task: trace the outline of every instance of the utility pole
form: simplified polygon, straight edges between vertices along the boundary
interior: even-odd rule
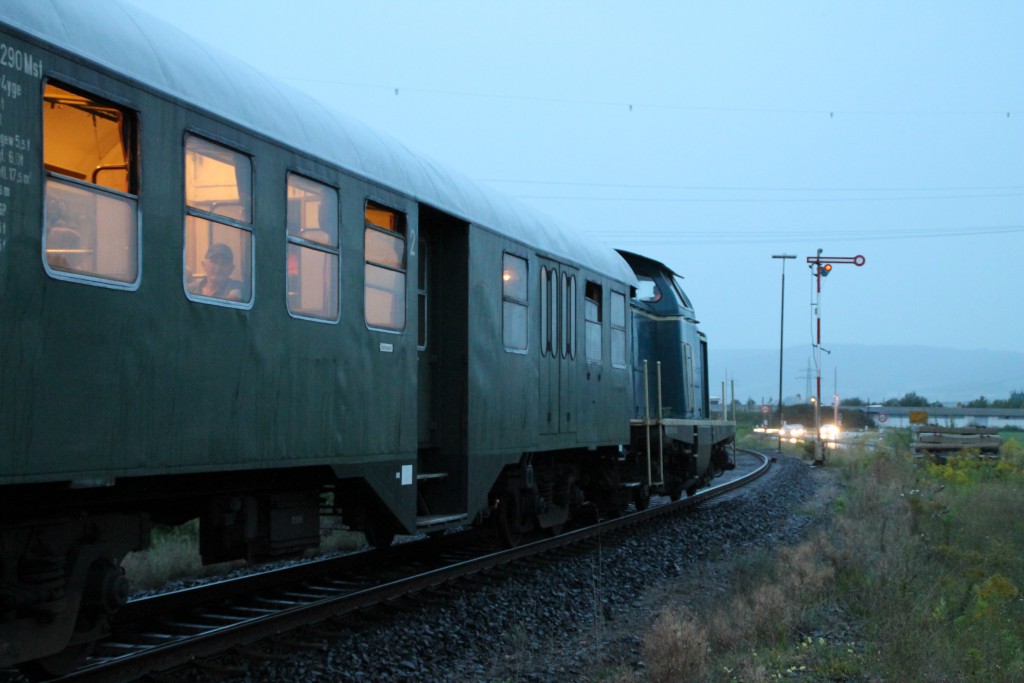
[[[773,259],[780,259],[782,263],[781,296],[780,315],[780,344],[779,367],[779,399],[778,403],[779,421],[779,429],[777,445],[777,452],[781,454],[782,438],[782,429],[784,425],[783,402],[783,362],[784,340],[784,315],[785,293],[785,268],[786,260],[795,259],[796,255],[781,254],[772,256]]]
[[[821,353],[823,349],[821,345],[821,311],[820,307],[822,278],[828,276],[831,272],[834,264],[850,264],[860,267],[864,265],[866,259],[861,255],[850,257],[826,257],[821,255],[823,250],[819,248],[815,257],[807,257],[807,262],[816,280],[816,293],[814,306],[816,337],[814,352],[816,371],[816,396],[814,404],[815,430],[814,465],[824,465],[824,456],[822,448],[820,414],[821,390]]]

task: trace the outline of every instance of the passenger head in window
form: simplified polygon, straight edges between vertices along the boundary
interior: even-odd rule
[[[81,258],[81,240],[79,232],[72,228],[58,225],[48,228],[46,243],[46,255],[48,263],[52,268],[69,271],[77,269]]]
[[[192,293],[198,295],[235,301],[242,301],[243,282],[230,277],[235,269],[232,249],[224,243],[212,243],[208,249],[202,263],[205,275],[197,278],[190,284],[189,288]]]
[[[60,270],[70,271],[78,269],[83,251],[81,247],[81,236],[75,228],[69,226],[75,225],[64,202],[48,197],[46,209],[46,257],[48,265],[52,268]]]

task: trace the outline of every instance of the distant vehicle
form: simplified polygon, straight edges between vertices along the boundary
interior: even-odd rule
[[[796,443],[806,435],[806,429],[800,424],[786,424],[780,430],[780,435],[782,439],[787,439],[792,443]]]
[[[825,424],[821,426],[820,433],[820,438],[829,447],[835,447],[841,433],[841,430],[838,425],[832,424]]]

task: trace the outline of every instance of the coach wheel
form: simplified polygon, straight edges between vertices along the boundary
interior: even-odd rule
[[[650,499],[650,486],[646,481],[642,481],[634,490],[633,502],[637,511],[641,511],[646,509],[649,507]]]
[[[529,531],[529,526],[523,523],[522,506],[523,500],[517,492],[506,492],[505,496],[499,503],[497,513],[497,532],[499,540],[503,546],[509,548],[517,546],[521,543],[525,532]]]
[[[669,499],[673,502],[680,500],[684,491],[683,483],[680,481],[673,481],[671,484],[667,492]]]

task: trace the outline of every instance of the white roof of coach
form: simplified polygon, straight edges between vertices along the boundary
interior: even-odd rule
[[[325,106],[313,97],[280,82],[216,48],[203,43],[134,6],[117,0],[5,0],[0,6],[0,21],[144,84],[346,170],[395,189],[418,200],[546,252],[633,285],[634,274],[615,251],[514,200],[478,184],[357,121]]]

